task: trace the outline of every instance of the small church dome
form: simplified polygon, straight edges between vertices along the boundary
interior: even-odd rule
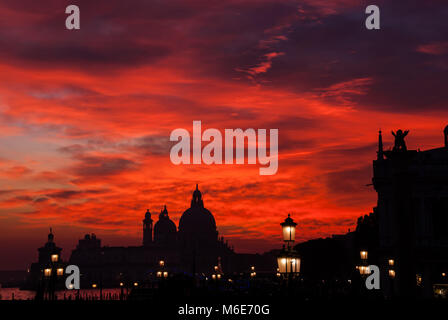
[[[169,243],[175,241],[176,230],[176,226],[173,221],[169,218],[168,213],[166,206],[165,205],[159,216],[159,220],[156,223],[154,227],[154,239],[156,243],[163,244]]]

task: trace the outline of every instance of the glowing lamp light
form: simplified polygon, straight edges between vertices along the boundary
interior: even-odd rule
[[[164,271],[166,272],[163,272],[163,277],[166,278],[168,277],[168,272]]]
[[[48,268],[44,270],[44,274],[46,277],[50,277],[51,276],[52,270],[49,268]]]
[[[282,228],[283,232],[283,240],[286,242],[294,242],[295,240],[295,231],[297,223],[294,222],[292,218],[290,218],[290,214],[288,214],[288,216],[285,220],[285,221],[281,223]]]
[[[157,272],[157,277],[161,277],[162,276],[162,272],[160,271]]]
[[[160,267],[164,267],[165,264],[164,260],[160,260],[159,263]]]
[[[368,275],[372,272],[370,272],[370,268],[367,266],[359,266],[358,269],[361,275]]]
[[[390,269],[388,272],[390,278],[393,279],[394,279],[396,274],[395,271],[396,270]]]
[[[53,254],[52,256],[51,254],[51,262],[57,262],[58,260],[58,255],[57,254]]]
[[[58,268],[57,270],[57,274],[58,276],[62,276],[64,273],[64,269],[62,268]]]
[[[119,285],[121,286],[119,287],[121,287],[125,286],[124,285],[123,281],[122,283],[121,281]]]
[[[92,288],[97,288],[97,284],[92,284]]]
[[[393,259],[389,259],[388,262],[389,266],[394,266],[394,260]]]
[[[212,279],[216,279],[216,275],[214,274],[212,274]]]
[[[444,272],[442,272],[442,277],[445,277],[446,275],[446,273]]]
[[[134,286],[137,287],[138,286],[138,282],[134,282]]]
[[[299,273],[300,271],[300,259],[292,256],[287,253],[284,253],[277,257],[278,267],[279,274],[280,273],[286,274],[289,273]]]
[[[416,274],[416,284],[417,286],[421,286],[422,284],[422,276],[420,274]]]
[[[69,284],[68,289],[70,290],[74,289],[74,285],[73,284]]]
[[[368,258],[368,252],[366,251],[360,251],[360,254],[361,260],[367,260]]]

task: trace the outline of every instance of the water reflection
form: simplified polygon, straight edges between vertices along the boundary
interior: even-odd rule
[[[99,300],[101,292],[100,289],[82,289],[78,291],[79,290],[67,290],[57,291],[56,294],[58,300],[69,299],[73,300],[77,298],[79,293],[79,297],[85,299]],[[33,300],[35,297],[35,292],[27,290],[21,290],[18,288],[0,288],[0,300]],[[119,300],[121,289],[111,288],[113,289],[103,289],[102,292],[103,299],[112,300]]]

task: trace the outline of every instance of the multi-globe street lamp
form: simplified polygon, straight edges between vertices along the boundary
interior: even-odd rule
[[[286,249],[285,245],[277,258],[278,266],[277,272],[277,276],[283,274],[286,279],[288,279],[291,277],[300,273],[300,264],[301,260],[297,252],[294,250],[293,245],[295,241],[295,233],[297,224],[293,220],[290,216],[288,213],[288,217],[280,225],[282,226],[283,240],[286,244]]]
[[[255,278],[256,276],[255,266],[251,266],[250,271],[250,276],[251,278]]]
[[[164,260],[160,260],[159,263],[160,270],[159,271],[158,270],[156,274],[158,278],[167,278],[168,276],[168,271],[165,270],[165,262]]]

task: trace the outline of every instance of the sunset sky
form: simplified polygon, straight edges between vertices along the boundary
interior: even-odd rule
[[[290,213],[298,225],[297,233],[300,241],[345,232],[354,227],[358,216],[370,213],[376,202],[376,193],[371,186],[372,161],[376,156],[378,130],[382,128],[386,149],[393,143],[390,130],[409,129],[408,148],[421,150],[443,146],[443,129],[448,123],[448,1],[443,1],[281,0],[163,0],[88,0],[1,0],[0,9],[0,269],[23,269],[37,257],[36,249],[45,243],[49,227],[53,228],[57,245],[63,248],[65,259],[83,234],[94,232],[107,245],[141,245],[141,222],[148,207],[156,221],[164,204],[177,226],[181,214],[188,208],[196,182],[202,192],[205,205],[215,216],[219,232],[240,252],[263,252],[281,246],[280,222]],[[178,127],[192,131],[192,120],[201,120],[204,128],[279,129],[279,169],[275,176],[259,176],[259,165],[173,165],[170,160],[170,132]],[[65,29],[65,7],[70,4],[79,5],[81,12],[81,30],[71,31]],[[368,31],[364,25],[365,9],[368,4],[377,4],[381,11],[381,29]]]

